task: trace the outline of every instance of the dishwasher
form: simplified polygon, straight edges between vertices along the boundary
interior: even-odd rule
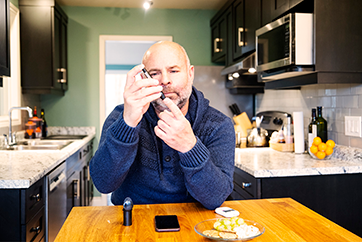
[[[46,223],[48,226],[46,232],[46,241],[50,242],[54,241],[63,224],[65,221],[67,215],[66,208],[66,163],[64,162],[54,169],[47,177],[48,186],[47,191],[47,197],[48,197],[46,209],[47,209],[46,216]]]

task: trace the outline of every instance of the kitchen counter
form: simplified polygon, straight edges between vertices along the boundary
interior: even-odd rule
[[[58,165],[69,157],[95,137],[95,127],[48,127],[48,135],[56,134],[63,135],[86,135],[88,136],[80,140],[76,140],[67,146],[60,150],[32,150],[12,151],[0,150],[0,189],[19,189],[28,188],[33,184],[52,170]]]
[[[235,166],[248,173],[256,178],[281,177],[301,176],[322,175],[347,174],[362,173],[362,150],[356,148],[341,146],[335,146],[331,160],[320,160],[314,159],[308,154],[297,154],[290,152],[281,152],[268,148],[247,148],[241,149],[237,148],[235,152]]]

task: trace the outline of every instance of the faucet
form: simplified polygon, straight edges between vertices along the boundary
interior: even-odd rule
[[[28,111],[29,117],[30,118],[32,118],[33,117],[32,110],[30,107],[11,107],[9,111],[9,135],[7,140],[5,133],[4,135],[5,137],[5,143],[7,146],[11,146],[16,144],[16,137],[14,132],[14,136],[12,133],[12,120],[11,116],[12,110],[16,109],[20,110],[24,110]]]

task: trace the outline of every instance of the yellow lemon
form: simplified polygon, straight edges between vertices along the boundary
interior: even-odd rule
[[[316,154],[318,151],[318,147],[314,145],[313,144],[310,148],[311,153]]]
[[[318,151],[316,155],[318,159],[324,159],[326,154],[324,152],[320,151]]]
[[[325,151],[326,155],[331,155],[333,152],[333,148],[329,146],[328,145]]]
[[[328,140],[326,143],[326,145],[332,148],[336,147],[335,146],[335,142],[332,140]]]
[[[318,146],[318,150],[321,151],[325,151],[327,147],[328,146],[324,143],[320,143]]]
[[[315,137],[313,140],[313,145],[318,146],[322,141],[320,137]]]

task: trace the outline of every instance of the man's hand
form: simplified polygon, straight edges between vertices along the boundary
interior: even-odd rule
[[[193,148],[197,140],[194,134],[190,124],[181,111],[169,98],[162,100],[171,111],[164,111],[159,114],[160,121],[159,119],[158,124],[154,129],[156,135],[166,143],[170,147],[183,153],[187,152]]]
[[[124,108],[123,117],[126,124],[132,127],[136,127],[142,118],[144,113],[146,112],[151,102],[156,99],[160,97],[160,93],[163,89],[163,87],[159,85],[159,81],[152,79],[146,79],[136,80],[136,76],[144,67],[143,63],[135,67],[127,73],[127,77],[124,94]]]

